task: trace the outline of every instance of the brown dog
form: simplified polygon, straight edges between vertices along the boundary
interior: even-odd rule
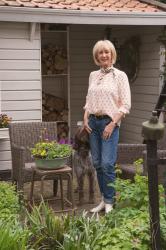
[[[95,174],[95,170],[92,163],[92,160],[90,152],[89,137],[88,133],[82,128],[84,127],[78,127],[78,128],[75,135],[74,148],[75,150],[73,156],[73,166],[76,174],[78,186],[79,198],[79,203],[82,204],[84,200],[84,193],[83,189],[84,185],[84,180],[86,175],[88,176],[89,184],[89,201],[90,203],[94,203],[94,188]]]

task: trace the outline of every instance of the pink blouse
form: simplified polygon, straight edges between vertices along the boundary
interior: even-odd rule
[[[84,107],[84,109],[88,111],[89,114],[97,114],[99,115],[106,114],[114,119],[114,115],[120,112],[124,113],[124,115],[129,113],[131,106],[131,99],[130,88],[127,75],[124,72],[117,69],[111,66],[111,70],[107,73],[105,72],[101,69],[97,71],[94,71],[90,73],[89,81],[89,85],[88,92],[86,98],[86,103]]]

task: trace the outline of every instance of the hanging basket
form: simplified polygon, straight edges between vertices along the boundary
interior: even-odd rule
[[[35,161],[36,165],[39,169],[50,170],[62,168],[66,165],[67,162],[69,157],[65,157],[63,158],[56,158],[52,160],[40,159],[36,159]]]

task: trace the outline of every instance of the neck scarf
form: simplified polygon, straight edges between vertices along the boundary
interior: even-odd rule
[[[101,69],[101,73],[106,74],[111,72],[112,71],[113,73],[114,69],[112,65],[111,67],[109,67],[105,69],[106,68],[101,68],[100,71]]]

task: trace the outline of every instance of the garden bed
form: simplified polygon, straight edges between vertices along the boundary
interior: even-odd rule
[[[116,186],[117,193],[116,202],[116,206],[114,210],[105,216],[102,214],[93,216],[86,212],[82,212],[81,210],[87,207],[78,207],[77,216],[66,215],[60,216],[55,215],[54,211],[43,202],[38,206],[34,206],[31,212],[26,211],[24,207],[20,210],[18,206],[17,198],[12,198],[6,190],[0,193],[2,197],[3,192],[10,198],[6,199],[10,204],[10,210],[6,208],[7,218],[10,218],[10,212],[13,211],[11,219],[4,223],[0,221],[0,229],[1,235],[0,240],[0,250],[33,250],[37,250],[41,249],[46,250],[126,250],[151,250],[148,201],[147,177],[137,175],[134,181],[117,179]],[[162,249],[164,250],[166,243],[166,213],[163,188],[160,185],[160,208]],[[46,196],[52,196],[51,189],[52,185],[49,181],[46,184],[45,192],[49,191]],[[22,211],[22,218],[20,221],[20,212],[18,211]],[[36,191],[36,198],[39,196]],[[88,210],[92,205],[88,205]],[[1,241],[4,236],[5,241]],[[8,244],[6,249],[4,244]],[[96,200],[99,201],[99,195]],[[78,200],[77,194],[75,194],[77,199]],[[5,211],[4,206],[2,211]],[[7,202],[7,208],[9,205]],[[56,205],[54,204],[52,208]]]

